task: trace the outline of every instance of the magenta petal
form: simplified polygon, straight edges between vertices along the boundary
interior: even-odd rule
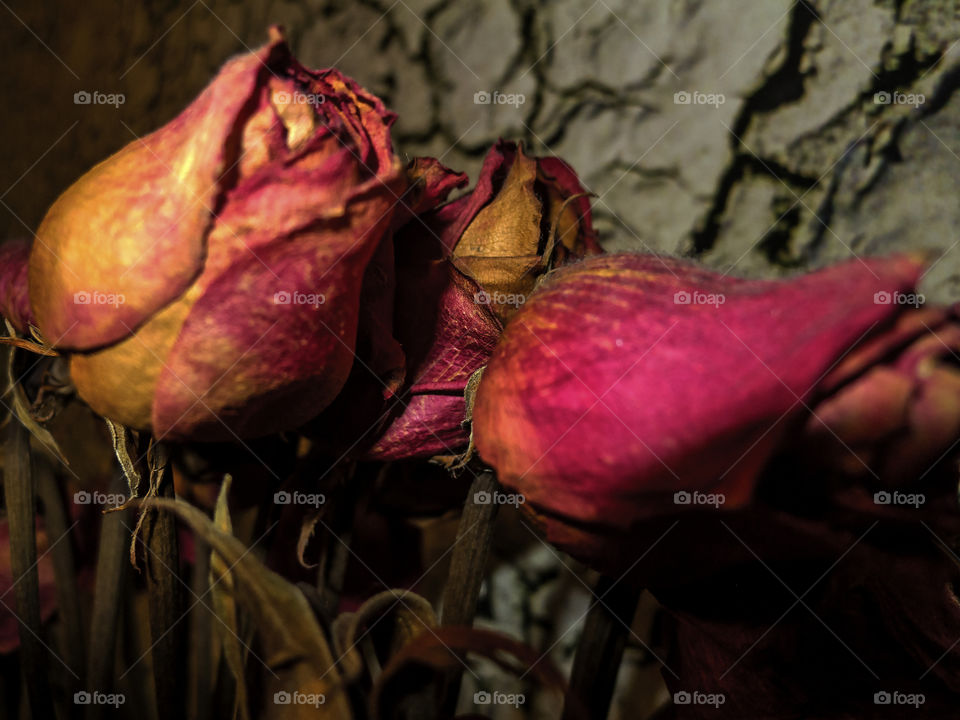
[[[387,460],[455,453],[466,445],[469,435],[464,423],[466,409],[464,391],[470,376],[487,362],[500,334],[501,326],[486,307],[475,302],[474,295],[479,289],[444,260],[428,261],[398,268],[399,294],[405,300],[397,306],[396,332],[409,357],[408,391],[398,399],[397,414],[366,454],[367,459]]]
[[[438,159],[427,157],[418,157],[413,160],[406,171],[411,184],[395,214],[394,227],[398,228],[409,222],[423,222],[414,218],[418,215],[431,211],[445,201],[450,192],[467,184],[469,179],[466,173],[455,172],[445,166]]]
[[[673,503],[674,491],[698,489],[725,493],[728,508],[746,502],[761,467],[826,372],[862,337],[899,312],[899,306],[875,301],[876,293],[910,290],[921,273],[920,261],[904,257],[851,262],[784,281],[756,281],[730,278],[683,261],[625,254],[596,257],[559,270],[512,319],[488,366],[479,390],[474,418],[475,438],[480,455],[496,469],[502,482],[524,493],[528,500],[549,513],[625,529],[647,515],[683,509]]]
[[[407,459],[411,457],[429,457],[437,455],[453,455],[463,448],[469,436],[463,425],[466,409],[462,390],[444,394],[413,394],[403,399],[402,414],[391,423],[373,447],[364,455],[364,459],[385,461]]]

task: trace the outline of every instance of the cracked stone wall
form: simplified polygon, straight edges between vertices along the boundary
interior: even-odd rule
[[[520,138],[536,153],[555,153],[570,161],[596,196],[596,221],[606,248],[692,255],[712,266],[737,274],[775,275],[855,256],[930,247],[937,259],[922,288],[930,298],[960,300],[960,202],[960,93],[960,9],[954,0],[549,0],[440,0],[164,1],[97,0],[81,3],[11,0],[0,8],[0,237],[29,234],[57,194],[92,164],[171,118],[198,92],[227,57],[264,41],[268,23],[285,24],[295,52],[309,66],[336,65],[382,96],[400,115],[395,138],[407,154],[432,154],[475,177],[484,152],[497,137]],[[124,93],[127,102],[118,107],[73,104],[78,90]],[[483,92],[499,101],[482,104]]]
[[[195,95],[226,57],[262,42],[269,22],[284,23],[297,52],[308,65],[336,64],[379,94],[399,113],[397,145],[408,154],[432,154],[475,175],[485,150],[499,136],[522,139],[536,152],[559,154],[574,165],[596,198],[597,222],[607,248],[696,255],[709,264],[732,272],[770,275],[848,257],[908,247],[938,248],[943,256],[928,276],[925,289],[939,299],[960,297],[953,231],[960,213],[954,190],[960,171],[959,101],[953,93],[960,77],[960,12],[956,3],[939,0],[819,0],[815,2],[724,0],[585,0],[454,2],[450,0],[305,0],[301,2],[206,0],[179,3],[96,0],[83,4],[16,2],[2,8],[2,146],[0,150],[0,232],[23,235],[35,227],[48,203],[78,174],[111,152],[169,119]],[[123,92],[127,101],[118,108],[74,105],[74,91]],[[487,105],[475,102],[478,91],[495,99]]]
[[[169,119],[195,95],[226,57],[262,42],[269,22],[285,24],[298,55],[309,65],[337,65],[379,94],[400,114],[396,142],[408,154],[432,154],[475,176],[485,149],[499,136],[522,139],[536,152],[558,154],[573,163],[596,198],[597,222],[607,248],[698,255],[704,262],[735,273],[768,274],[896,248],[929,246],[945,253],[928,276],[925,290],[940,298],[960,298],[953,233],[960,209],[954,198],[960,167],[956,88],[960,74],[960,13],[955,2],[928,0],[717,1],[589,0],[454,2],[450,0],[307,0],[300,2],[205,0],[184,3],[95,0],[88,4],[11,3],[0,26],[4,105],[0,167],[0,229],[6,236],[34,229],[49,202],[79,173],[126,143]],[[123,92],[127,101],[118,108],[74,105],[74,91]],[[478,105],[476,93],[487,93],[496,101]]]

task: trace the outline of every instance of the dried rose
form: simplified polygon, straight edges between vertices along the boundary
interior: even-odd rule
[[[551,541],[603,571],[631,574],[651,590],[670,617],[666,679],[672,693],[722,694],[724,713],[737,717],[809,717],[818,719],[873,716],[874,694],[886,688],[922,693],[934,713],[956,705],[958,664],[950,652],[960,632],[960,611],[954,589],[960,577],[946,543],[960,533],[954,464],[948,460],[960,433],[960,324],[953,309],[909,307],[923,263],[909,258],[857,261],[786,281],[749,281],[726,278],[686,263],[639,256],[608,256],[560,270],[510,322],[479,387],[474,417],[476,444],[507,485],[525,494],[525,505]],[[676,717],[699,718],[717,714],[714,705],[677,705]],[[786,680],[770,672],[789,658],[799,669]],[[838,690],[825,693],[836,677],[851,678]]]
[[[400,459],[453,453],[467,444],[465,388],[471,376],[486,363],[501,332],[503,323],[523,302],[549,267],[599,250],[592,227],[589,201],[572,169],[556,158],[528,158],[519,145],[500,141],[489,151],[474,191],[435,210],[410,220],[396,236],[398,275],[396,333],[408,357],[407,387],[395,416],[366,456],[373,459]],[[432,184],[441,187],[452,185],[455,179],[430,165]]]
[[[791,434],[800,432],[812,408],[825,402],[823,379],[843,366],[843,357],[860,341],[873,339],[904,313],[903,306],[883,300],[910,292],[921,270],[921,260],[907,257],[854,261],[781,282],[730,278],[685,262],[640,255],[610,255],[560,269],[511,320],[486,369],[478,391],[474,419],[474,435],[479,454],[497,470],[502,483],[523,493],[528,507],[540,514],[549,538],[577,556],[618,565],[606,536],[632,532],[650,520],[702,508],[700,500],[731,510],[748,503],[763,467]],[[928,396],[941,386],[951,389],[946,414],[926,410],[930,418],[950,418],[946,433],[956,433],[957,404],[953,386],[930,376],[936,385],[924,390]],[[940,453],[947,437],[937,437]],[[855,352],[861,366],[866,355]]]
[[[960,350],[960,327],[954,309],[942,307],[925,307],[901,313],[894,327],[857,348],[844,358],[820,384],[825,398],[817,404],[796,441],[798,454],[808,459],[809,463],[851,477],[860,477],[890,487],[902,488],[918,479],[918,472],[929,468],[960,436],[960,372],[957,367]]]
[[[330,404],[345,383],[353,361],[361,287],[367,267],[389,229],[394,205],[407,185],[390,143],[389,128],[395,116],[375,97],[335,70],[311,71],[298,64],[275,28],[268,46],[232,60],[184,112],[161,129],[127,146],[82,177],[56,201],[40,226],[29,262],[30,299],[40,330],[54,346],[73,351],[70,373],[80,395],[100,414],[131,427],[152,430],[158,437],[215,440],[254,436],[298,426]]]

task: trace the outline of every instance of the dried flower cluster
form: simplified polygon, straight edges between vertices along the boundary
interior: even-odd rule
[[[153,501],[180,516],[214,551],[213,575],[241,593],[215,594],[221,624],[236,629],[238,603],[261,634],[262,649],[279,672],[265,683],[270,692],[328,696],[324,717],[349,717],[351,699],[343,688],[363,673],[352,644],[363,624],[388,615],[378,595],[340,616],[286,576],[293,545],[304,564],[317,523],[354,525],[354,506],[341,500],[358,464],[376,467],[378,485],[390,484],[387,462],[436,459],[459,471],[493,471],[547,541],[598,571],[650,589],[671,617],[670,688],[723,695],[725,717],[867,717],[880,675],[889,686],[924,694],[930,712],[955,706],[960,692],[958,576],[951,543],[960,533],[955,484],[960,418],[960,319],[955,308],[924,305],[917,289],[927,261],[915,255],[862,259],[779,280],[732,278],[685,260],[601,251],[592,224],[590,198],[573,169],[556,157],[535,157],[517,143],[501,141],[489,150],[473,189],[449,200],[469,179],[426,156],[403,163],[391,141],[392,112],[376,97],[335,69],[311,70],[296,62],[278,29],[264,48],[230,61],[188,108],[161,129],[128,145],[77,180],[51,207],[31,243],[0,244],[0,312],[23,336],[7,343],[55,351],[69,363],[69,381],[86,406],[109,421],[128,474],[139,472],[127,446],[154,457],[147,435],[176,447],[178,489],[207,508],[197,457],[211,458],[218,484],[231,465],[210,443],[264,441],[292,467],[281,488],[281,535],[269,570],[234,537],[224,480],[213,523],[193,506]],[[440,631],[430,603],[410,593],[381,674],[370,670],[372,707],[382,709],[413,687],[400,670],[410,665],[450,674],[430,636],[458,649],[525,656],[523,647],[491,636]],[[776,641],[751,654],[789,601],[815,581],[805,609],[783,621]],[[858,673],[858,663],[873,667],[840,697],[815,695],[832,675]],[[241,705],[246,702],[240,648],[222,639]],[[52,568],[41,563],[43,619],[53,613]],[[805,668],[779,680],[766,666],[790,656]],[[318,511],[322,491],[341,498],[336,518]],[[38,408],[51,387],[14,386]],[[3,651],[16,648],[12,615],[0,627]],[[681,707],[675,717],[715,717],[713,708]],[[235,478],[253,498],[271,481]],[[278,607],[303,624],[299,635],[278,622]],[[152,495],[165,471],[162,463],[150,465]],[[380,530],[378,552],[387,553],[391,532]],[[0,586],[15,585],[11,568],[3,567]],[[839,630],[852,653],[829,644]],[[313,510],[294,507],[297,497],[313,498]]]

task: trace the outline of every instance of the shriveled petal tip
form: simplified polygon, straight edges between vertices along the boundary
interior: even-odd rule
[[[409,186],[397,210],[394,221],[394,227],[398,228],[410,221],[416,216],[429,211],[446,201],[447,197],[453,190],[464,187],[469,181],[467,174],[453,171],[442,164],[439,160],[429,157],[416,157],[405,168]]]
[[[538,159],[539,173],[542,182],[553,190],[550,206],[551,226],[555,227],[560,243],[569,251],[597,254],[603,252],[592,225],[592,214],[589,191],[584,188],[576,172],[560,158],[551,156]],[[563,201],[567,198],[572,198],[567,204]]]
[[[289,51],[279,38],[262,49],[229,61],[212,82],[185,111],[161,129],[134,141],[83,176],[54,203],[40,226],[30,259],[30,286],[31,300],[41,331],[64,348],[82,350],[105,345],[125,337],[157,311],[181,295],[202,269],[206,240],[223,186],[224,178],[236,165],[238,151],[232,137],[256,90],[259,78],[271,67],[288,59]]]
[[[25,331],[29,325],[35,323],[29,300],[28,275],[28,264],[30,252],[30,242],[25,240],[12,240],[0,243],[0,315],[7,319],[19,331]]]
[[[757,281],[731,278],[687,262],[644,255],[621,254],[593,258],[558,270],[511,320],[488,365],[479,389],[474,416],[474,436],[480,455],[496,469],[500,478],[548,513],[625,529],[645,516],[683,510],[673,494],[684,489],[723,493],[727,509],[746,502],[760,470],[832,365],[865,336],[898,314],[903,308],[888,298],[912,290],[923,265],[908,257],[854,261],[783,281]]]
[[[364,460],[391,461],[418,458],[427,458],[438,455],[455,455],[463,449],[468,440],[468,434],[463,425],[466,412],[466,403],[462,391],[453,390],[448,394],[426,393],[414,394],[403,399],[402,414],[393,421],[379,439],[364,455]]]
[[[390,129],[397,117],[395,113],[387,109],[380,98],[364,88],[352,78],[335,69],[310,70],[291,58],[289,74],[316,110],[320,124],[349,147],[355,159],[371,178],[394,178],[400,171],[400,164],[393,151]]]
[[[449,255],[453,252],[467,228],[477,215],[493,198],[505,176],[509,165],[516,153],[516,145],[501,140],[487,153],[474,189],[467,194],[439,208],[433,213],[424,218],[427,231],[438,239]]]

